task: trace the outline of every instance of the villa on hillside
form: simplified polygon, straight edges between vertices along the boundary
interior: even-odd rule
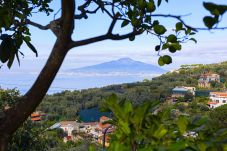
[[[173,103],[177,101],[179,98],[184,98],[187,94],[191,93],[194,97],[196,89],[195,87],[177,86],[176,86],[176,87],[172,89],[172,93],[170,97],[168,97],[166,101],[169,102]],[[187,101],[191,101],[189,100],[184,100]]]
[[[65,142],[74,140],[73,139],[73,133],[72,135],[73,130],[79,130],[79,123],[78,123],[75,121],[61,121],[59,124],[59,128],[61,128],[66,134],[67,135],[63,137],[63,141]]]
[[[220,82],[220,75],[217,74],[207,73],[205,74],[200,75],[200,77],[198,81],[198,86],[201,88],[210,88],[211,84],[210,86],[211,82]]]
[[[227,104],[227,92],[210,92],[210,96],[211,102],[208,102],[209,107],[211,108],[215,108],[225,104]]]
[[[193,94],[191,95],[195,95],[195,92],[196,88],[194,87],[188,87],[182,86],[178,86],[173,89],[172,90],[172,97],[174,98],[183,97],[189,92]]]

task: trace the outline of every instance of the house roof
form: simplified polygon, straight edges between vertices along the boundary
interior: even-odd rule
[[[173,91],[180,91],[187,92],[188,90],[188,89],[181,87],[175,87],[175,88],[171,90]]]
[[[209,105],[213,104],[217,104],[219,103],[213,102],[208,102]]]
[[[38,113],[33,113],[32,112],[31,117],[35,117],[42,116]]]
[[[64,126],[69,124],[74,125],[75,123],[75,121],[62,121],[60,122],[61,126]]]
[[[41,121],[41,117],[35,117],[30,119],[33,121]]]
[[[103,117],[100,117],[100,120],[104,121],[109,120],[109,118],[105,116],[101,116]]]
[[[205,74],[201,74],[200,77],[203,78],[213,77],[217,77],[221,75],[211,73],[207,73]]]
[[[85,123],[81,123],[81,125],[85,125],[83,126],[88,125],[94,126],[98,124],[98,122],[89,122]]]
[[[225,97],[223,98],[227,97],[227,92],[210,92],[211,95],[216,95],[218,97]]]

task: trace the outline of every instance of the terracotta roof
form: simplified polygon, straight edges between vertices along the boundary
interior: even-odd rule
[[[34,117],[36,118],[31,118],[32,121],[40,121],[41,119],[41,117]]]
[[[211,105],[212,104],[219,104],[215,102],[209,102],[207,103]]]
[[[33,117],[42,116],[38,113],[33,113],[32,112],[31,117]]]
[[[216,95],[218,96],[216,97],[227,97],[227,92],[212,92],[209,94],[213,95],[211,94]]]
[[[100,120],[104,121],[109,120],[109,118],[105,116],[101,116],[103,117],[100,117]]]

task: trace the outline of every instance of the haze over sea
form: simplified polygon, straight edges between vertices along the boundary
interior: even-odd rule
[[[74,69],[59,72],[51,87],[48,92],[50,94],[63,91],[64,90],[78,90],[97,87],[101,87],[114,84],[128,83],[132,82],[141,81],[146,78],[147,79],[152,79],[152,77],[159,75],[167,71],[158,67],[133,60],[129,58],[124,58],[118,60],[87,67],[84,68]],[[18,70],[18,72],[8,72],[0,73],[1,78],[0,79],[0,86],[3,88],[18,88],[23,95],[30,87],[35,80],[38,75],[38,72],[23,72]]]

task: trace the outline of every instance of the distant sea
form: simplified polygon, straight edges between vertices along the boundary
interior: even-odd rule
[[[80,119],[84,122],[95,122],[99,121],[99,120],[101,116],[105,116],[110,117],[111,115],[111,113],[105,112],[100,112],[98,107],[93,107],[95,108],[85,109],[80,111],[79,114]]]
[[[92,88],[101,87],[109,85],[127,83],[135,82],[144,80],[145,79],[151,79],[156,76],[159,76],[156,74],[129,74],[125,73],[123,74],[115,73],[103,75],[97,74],[85,74],[87,75],[81,74],[63,73],[59,73],[52,84],[50,90],[49,88],[48,94],[52,94],[58,92],[60,92],[66,90],[78,90]],[[0,87],[3,88],[14,88],[19,89],[22,95],[23,94],[27,92],[34,82],[37,76],[37,73],[15,72],[3,72],[5,73],[0,73]]]

